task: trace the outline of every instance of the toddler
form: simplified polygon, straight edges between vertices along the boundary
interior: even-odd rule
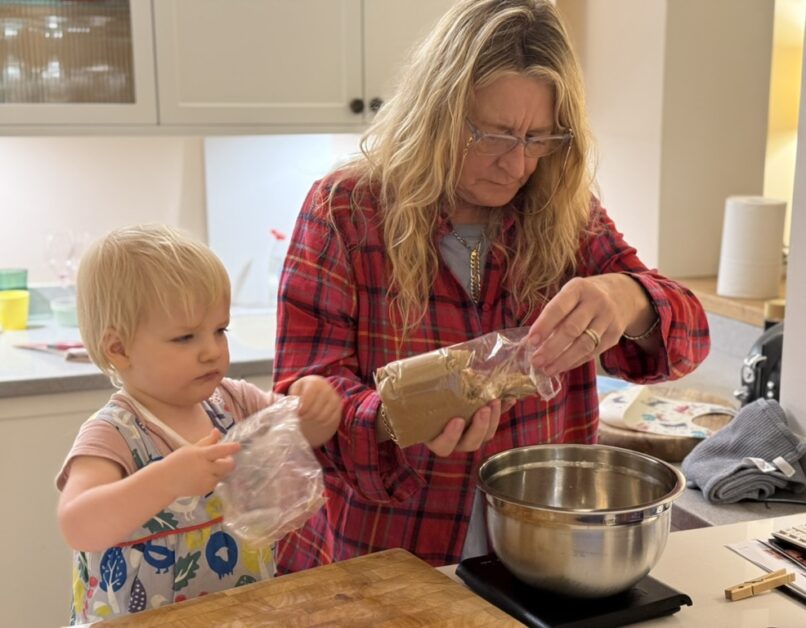
[[[229,365],[227,333],[230,305],[230,282],[222,263],[209,248],[168,227],[154,225],[117,229],[94,244],[82,258],[77,280],[78,317],[82,339],[94,363],[119,387],[108,403],[84,423],[55,481],[60,491],[58,522],[66,541],[74,550],[72,623],[83,623],[147,609],[271,577],[275,571],[271,546],[253,547],[230,535],[222,526],[221,504],[214,491],[217,483],[233,470],[238,444],[218,442],[234,424],[271,404],[274,396],[248,383],[225,378]],[[300,396],[300,428],[313,448],[332,438],[341,418],[341,398],[324,378],[309,375],[294,382],[288,393]]]

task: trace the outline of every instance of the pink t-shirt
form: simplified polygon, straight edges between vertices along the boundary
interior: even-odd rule
[[[94,420],[94,416],[84,422],[56,478],[57,489],[62,490],[66,482],[72,461],[79,456],[95,456],[108,459],[120,465],[126,476],[133,474],[137,469],[129,447],[113,425],[103,420]],[[235,422],[239,422],[271,404],[277,397],[274,393],[265,391],[250,383],[244,381],[225,378],[210,398],[211,403],[231,416]],[[164,457],[175,449],[160,427],[152,424],[144,417],[140,417],[150,431],[157,446]],[[119,393],[114,393],[108,403],[126,408],[135,414],[139,414],[129,403],[127,398]]]

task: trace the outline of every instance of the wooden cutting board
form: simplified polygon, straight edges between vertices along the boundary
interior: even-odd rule
[[[96,625],[149,627],[168,626],[174,628],[284,626],[412,627],[417,626],[522,626],[518,622],[468,589],[405,550],[392,549],[212,594],[196,599],[103,622]]]
[[[617,446],[648,454],[669,462],[680,462],[702,439],[655,434],[624,429],[612,426],[600,421],[598,435],[600,444]],[[665,385],[651,385],[649,389],[660,396],[687,401],[713,403],[735,408],[737,404],[720,396],[689,389]],[[708,414],[694,419],[694,423],[716,431],[728,424],[732,417],[724,414]]]

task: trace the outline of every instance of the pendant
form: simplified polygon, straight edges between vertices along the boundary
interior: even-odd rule
[[[471,297],[474,303],[478,304],[480,297],[480,284],[481,282],[479,257],[480,259],[479,248],[478,246],[472,250],[470,256],[471,286]]]

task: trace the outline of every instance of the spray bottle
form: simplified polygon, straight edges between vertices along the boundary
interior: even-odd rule
[[[277,310],[279,284],[287,247],[285,234],[276,229],[272,228],[269,233],[270,239],[269,261],[268,272],[268,298],[269,310],[273,312]]]

